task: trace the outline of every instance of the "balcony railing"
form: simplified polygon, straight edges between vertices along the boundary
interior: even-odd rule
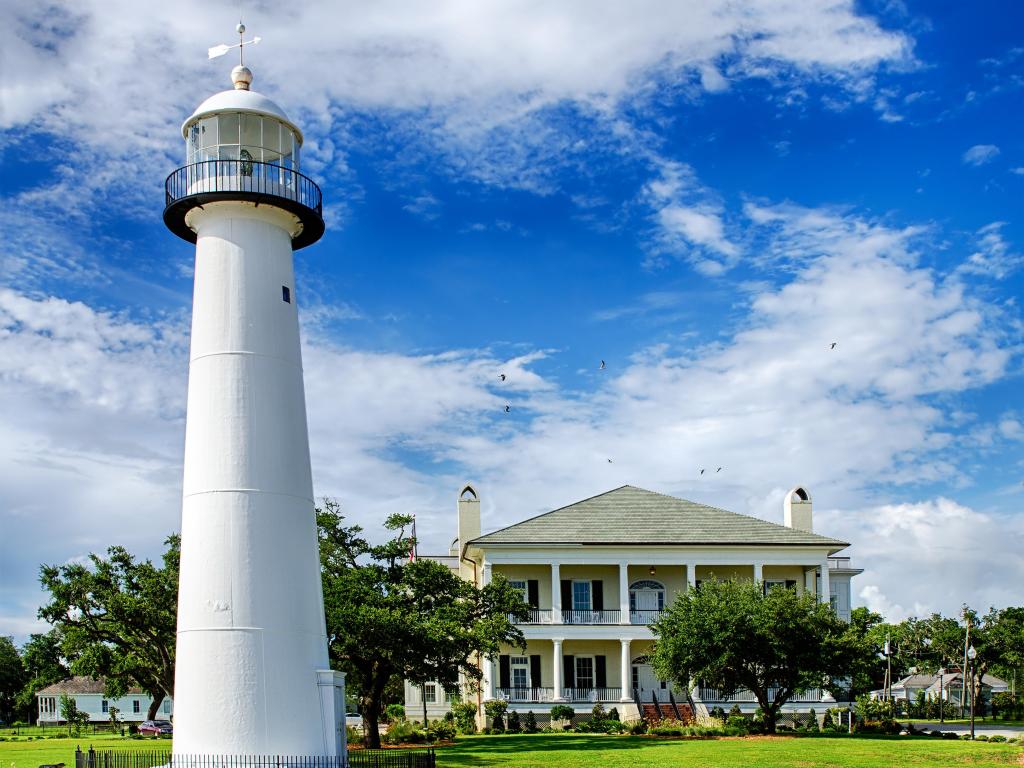
[[[630,623],[636,625],[648,625],[658,620],[662,616],[663,610],[630,610]]]
[[[616,687],[614,688],[605,687],[601,688],[592,687],[586,688],[579,688],[575,687],[563,689],[563,698],[570,702],[588,702],[611,701],[619,701],[621,697],[621,688]]]
[[[512,702],[550,702],[554,700],[554,693],[553,688],[496,688],[495,693],[496,698]]]
[[[830,569],[851,569],[851,557],[828,557],[828,565]]]
[[[167,177],[165,185],[166,206],[164,213],[165,222],[176,234],[195,243],[195,234],[186,223],[186,215],[192,209],[219,200],[240,200],[277,206],[295,214],[303,224],[302,231],[293,239],[293,248],[299,248],[316,241],[323,233],[322,192],[313,180],[293,169],[253,160],[235,159],[223,159],[197,162],[178,168]]]
[[[564,624],[618,624],[620,621],[620,610],[562,610],[562,619]]]
[[[751,691],[744,690],[738,691],[732,696],[726,697],[717,689],[712,688],[700,687],[698,693],[700,700],[705,703],[720,702],[747,703],[756,703],[756,698]],[[822,689],[811,689],[801,694],[794,694],[788,701],[795,702],[821,702],[823,695]],[[768,692],[769,699],[773,700],[778,693],[778,689],[770,688]]]
[[[553,612],[549,609],[530,609],[528,619],[524,622],[520,622],[518,623],[533,624],[549,624],[553,623]],[[513,620],[511,614],[508,619]]]

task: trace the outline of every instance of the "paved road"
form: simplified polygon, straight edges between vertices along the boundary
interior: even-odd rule
[[[1024,727],[994,724],[987,722],[976,722],[975,729],[975,735],[985,734],[989,736],[999,734],[1008,738],[1012,737],[1019,738],[1024,737]],[[970,724],[955,724],[935,722],[926,723],[914,723],[915,729],[936,730],[961,734],[970,733]]]

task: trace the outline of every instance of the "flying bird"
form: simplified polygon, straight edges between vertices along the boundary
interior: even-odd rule
[[[830,346],[830,349],[835,349],[836,345],[837,347],[837,342],[832,342]]]
[[[700,475],[703,475],[705,473],[705,469],[703,468],[701,469],[700,470]]]
[[[506,375],[504,373],[500,373],[499,376],[500,379],[503,383],[506,379]]]
[[[600,363],[599,369],[601,369],[602,370],[606,368],[606,365],[605,360],[601,360]]]
[[[716,470],[716,473],[720,472],[722,469],[722,467],[718,467]]]
[[[505,413],[509,413],[511,409],[510,405],[508,404],[506,404],[504,410]]]
[[[613,462],[610,458],[606,460],[608,461],[606,462],[610,463],[614,463]]]

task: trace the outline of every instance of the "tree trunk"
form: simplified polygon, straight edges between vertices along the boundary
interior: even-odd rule
[[[366,708],[363,715],[366,728],[365,738],[367,747],[373,749],[379,749],[381,744],[380,740],[379,723],[379,715],[376,708]]]
[[[159,708],[165,697],[164,691],[159,691],[152,695],[153,699],[148,709],[146,719],[153,720],[157,719],[157,715]]]

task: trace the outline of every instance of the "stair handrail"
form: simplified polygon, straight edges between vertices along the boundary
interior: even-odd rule
[[[674,695],[673,691],[670,685],[668,690],[670,702],[677,721],[681,721],[682,720]]]

